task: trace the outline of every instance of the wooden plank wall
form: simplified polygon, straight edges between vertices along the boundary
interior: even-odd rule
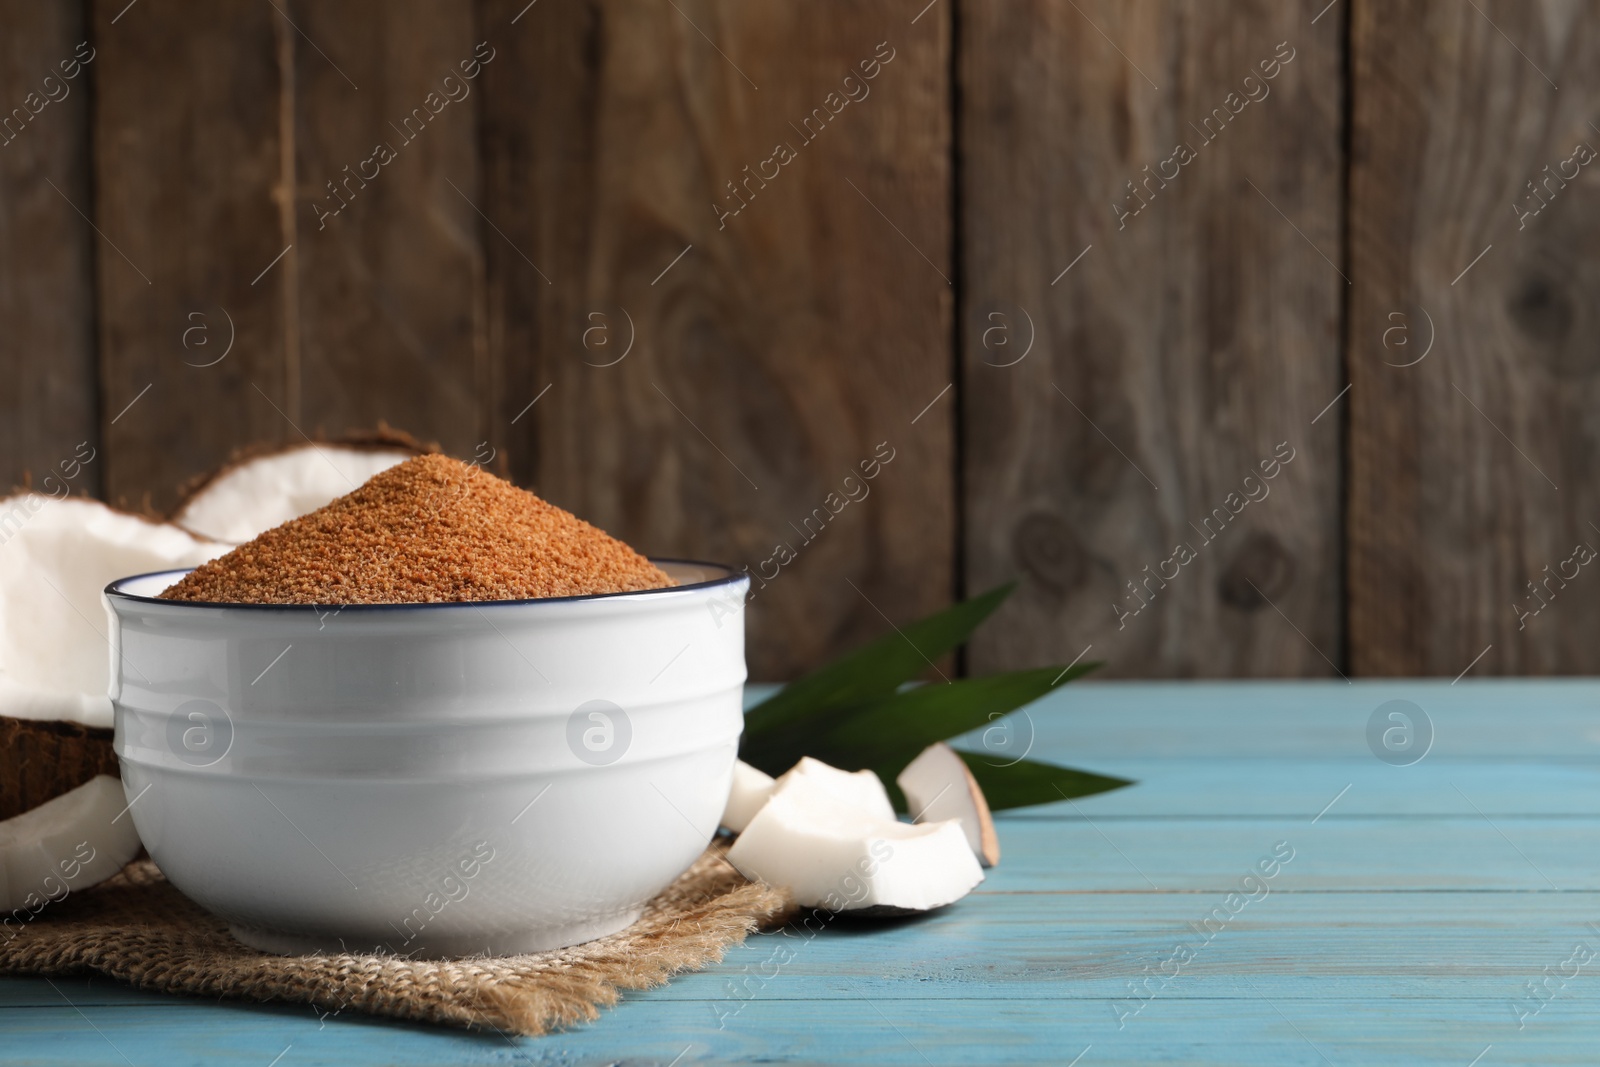
[[[94,224],[104,489],[108,499],[131,507],[171,505],[179,483],[223,459],[242,442],[286,439],[285,420],[295,415],[283,354],[290,325],[283,312],[293,274],[281,269],[257,276],[282,247],[280,212],[273,196],[280,183],[280,156],[289,142],[280,113],[286,93],[274,11],[244,0],[207,5],[144,2],[132,8],[110,1],[90,4],[95,96],[89,137],[93,150]]]
[[[75,457],[85,441],[100,459],[102,448],[94,337],[93,234],[80,213],[91,211],[88,127],[95,55],[82,11],[70,5],[37,5],[25,0],[0,0],[0,110],[0,352],[0,458],[8,484],[30,476],[41,480]],[[100,491],[105,465],[97,461],[79,476],[78,485],[90,494]]]
[[[824,18],[803,5],[752,5],[741,0],[534,5],[507,0],[487,6],[482,37],[508,43],[485,74],[486,213],[499,229],[490,239],[493,357],[504,378],[490,415],[519,480],[654,553],[737,561],[758,574],[751,618],[752,673],[785,678],[902,620],[947,604],[955,585],[953,407],[948,397],[922,420],[916,417],[951,383],[950,22],[931,17],[913,25],[894,0],[840,6]]]
[[[967,654],[971,670],[1103,658],[1123,677],[1588,672],[1600,611],[1571,562],[1577,542],[1600,543],[1588,472],[1595,373],[1588,243],[1598,217],[1592,171],[1547,180],[1581,144],[1600,145],[1590,98],[1595,5],[1147,0],[860,0],[826,7],[716,0],[480,0],[476,3],[82,1],[44,7],[0,0],[0,107],[13,117],[0,139],[0,455],[9,482],[41,477],[86,441],[98,452],[79,488],[132,506],[169,507],[180,483],[246,444],[390,423],[495,467],[651,552],[728,560],[766,574],[750,613],[752,675],[776,679],[963,594],[1016,578],[1020,590]]]
[[[1599,664],[1600,600],[1588,586],[1600,584],[1584,560],[1600,547],[1600,505],[1593,473],[1600,458],[1595,293],[1600,283],[1600,167],[1587,165],[1600,149],[1596,6],[1559,3],[1397,4],[1366,1],[1355,7],[1355,136],[1352,159],[1351,304],[1348,355],[1352,389],[1350,530],[1352,666],[1362,673],[1459,672],[1481,655],[1476,671],[1513,674],[1589,673]],[[1386,329],[1406,325],[1413,343],[1384,345]]]
[[[1090,655],[1126,675],[1324,674],[1341,659],[1341,435],[1338,420],[1311,421],[1342,387],[1339,324],[1345,282],[1336,264],[1341,234],[1343,27],[1274,0],[1228,5],[1102,2],[972,3],[961,9],[965,303],[963,309],[967,572],[979,587],[1019,575],[1025,584],[974,647],[975,666],[1012,667]]]

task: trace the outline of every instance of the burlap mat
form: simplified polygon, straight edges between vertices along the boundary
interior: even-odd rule
[[[790,912],[783,893],[745,880],[720,857],[724,849],[714,845],[682,877],[649,904],[638,922],[616,934],[569,949],[519,956],[438,961],[371,955],[273,956],[235,942],[223,924],[179,893],[149,860],[136,861],[108,882],[50,905],[20,930],[14,924],[0,934],[0,973],[62,976],[94,971],[142,988],[204,996],[307,1004],[323,1015],[349,1010],[404,1019],[530,1035],[598,1017],[600,1007],[616,1004],[622,991],[661,985],[674,973],[705,967],[756,929],[780,924]]]

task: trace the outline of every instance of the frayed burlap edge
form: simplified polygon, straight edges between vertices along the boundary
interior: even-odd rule
[[[248,948],[233,939],[224,924],[181,895],[149,860],[136,861],[103,885],[51,904],[26,926],[8,925],[0,934],[0,973],[62,976],[92,972],[114,977],[140,988],[210,997],[307,1004],[324,1016],[348,1010],[415,1021],[528,1035],[598,1018],[600,1008],[615,1005],[623,991],[659,986],[676,973],[707,967],[753,931],[782,924],[793,912],[782,892],[745,880],[722,857],[724,849],[714,845],[682,877],[649,904],[639,920],[619,933],[572,948],[530,955],[438,961],[358,954],[279,957]]]

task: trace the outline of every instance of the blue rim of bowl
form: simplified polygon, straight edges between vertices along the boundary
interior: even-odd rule
[[[280,604],[172,600],[130,593],[117,587],[133,582],[164,575],[185,575],[196,568],[172,568],[122,577],[108,584],[103,590],[104,596],[133,602],[181,609],[191,607],[289,611],[316,611],[330,609],[365,612],[387,610],[503,607],[508,606],[607,601],[622,598],[639,598],[704,591],[749,581],[749,575],[724,564],[692,559],[650,557],[651,563],[693,566],[725,571],[725,576],[700,582],[649,589],[597,594],[508,600],[327,604],[296,603]]]

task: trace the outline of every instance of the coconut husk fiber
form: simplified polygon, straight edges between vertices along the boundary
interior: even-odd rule
[[[118,762],[112,747],[113,732],[109,729],[88,727],[66,722],[17,719],[0,715],[0,820],[9,819],[88,782],[99,774],[119,776]]]
[[[214,998],[307,1004],[323,1015],[350,1011],[443,1025],[527,1035],[598,1018],[600,1008],[615,1005],[623,991],[663,985],[673,974],[704,968],[756,930],[780,925],[792,911],[782,892],[745,880],[722,858],[725,848],[714,843],[675,883],[649,903],[639,921],[616,934],[572,948],[519,956],[441,960],[351,954],[286,957],[266,954],[235,941],[223,923],[180,894],[148,859],[135,861],[109,881],[46,906],[29,924],[0,929],[0,974],[60,976],[97,972],[146,989]]]

